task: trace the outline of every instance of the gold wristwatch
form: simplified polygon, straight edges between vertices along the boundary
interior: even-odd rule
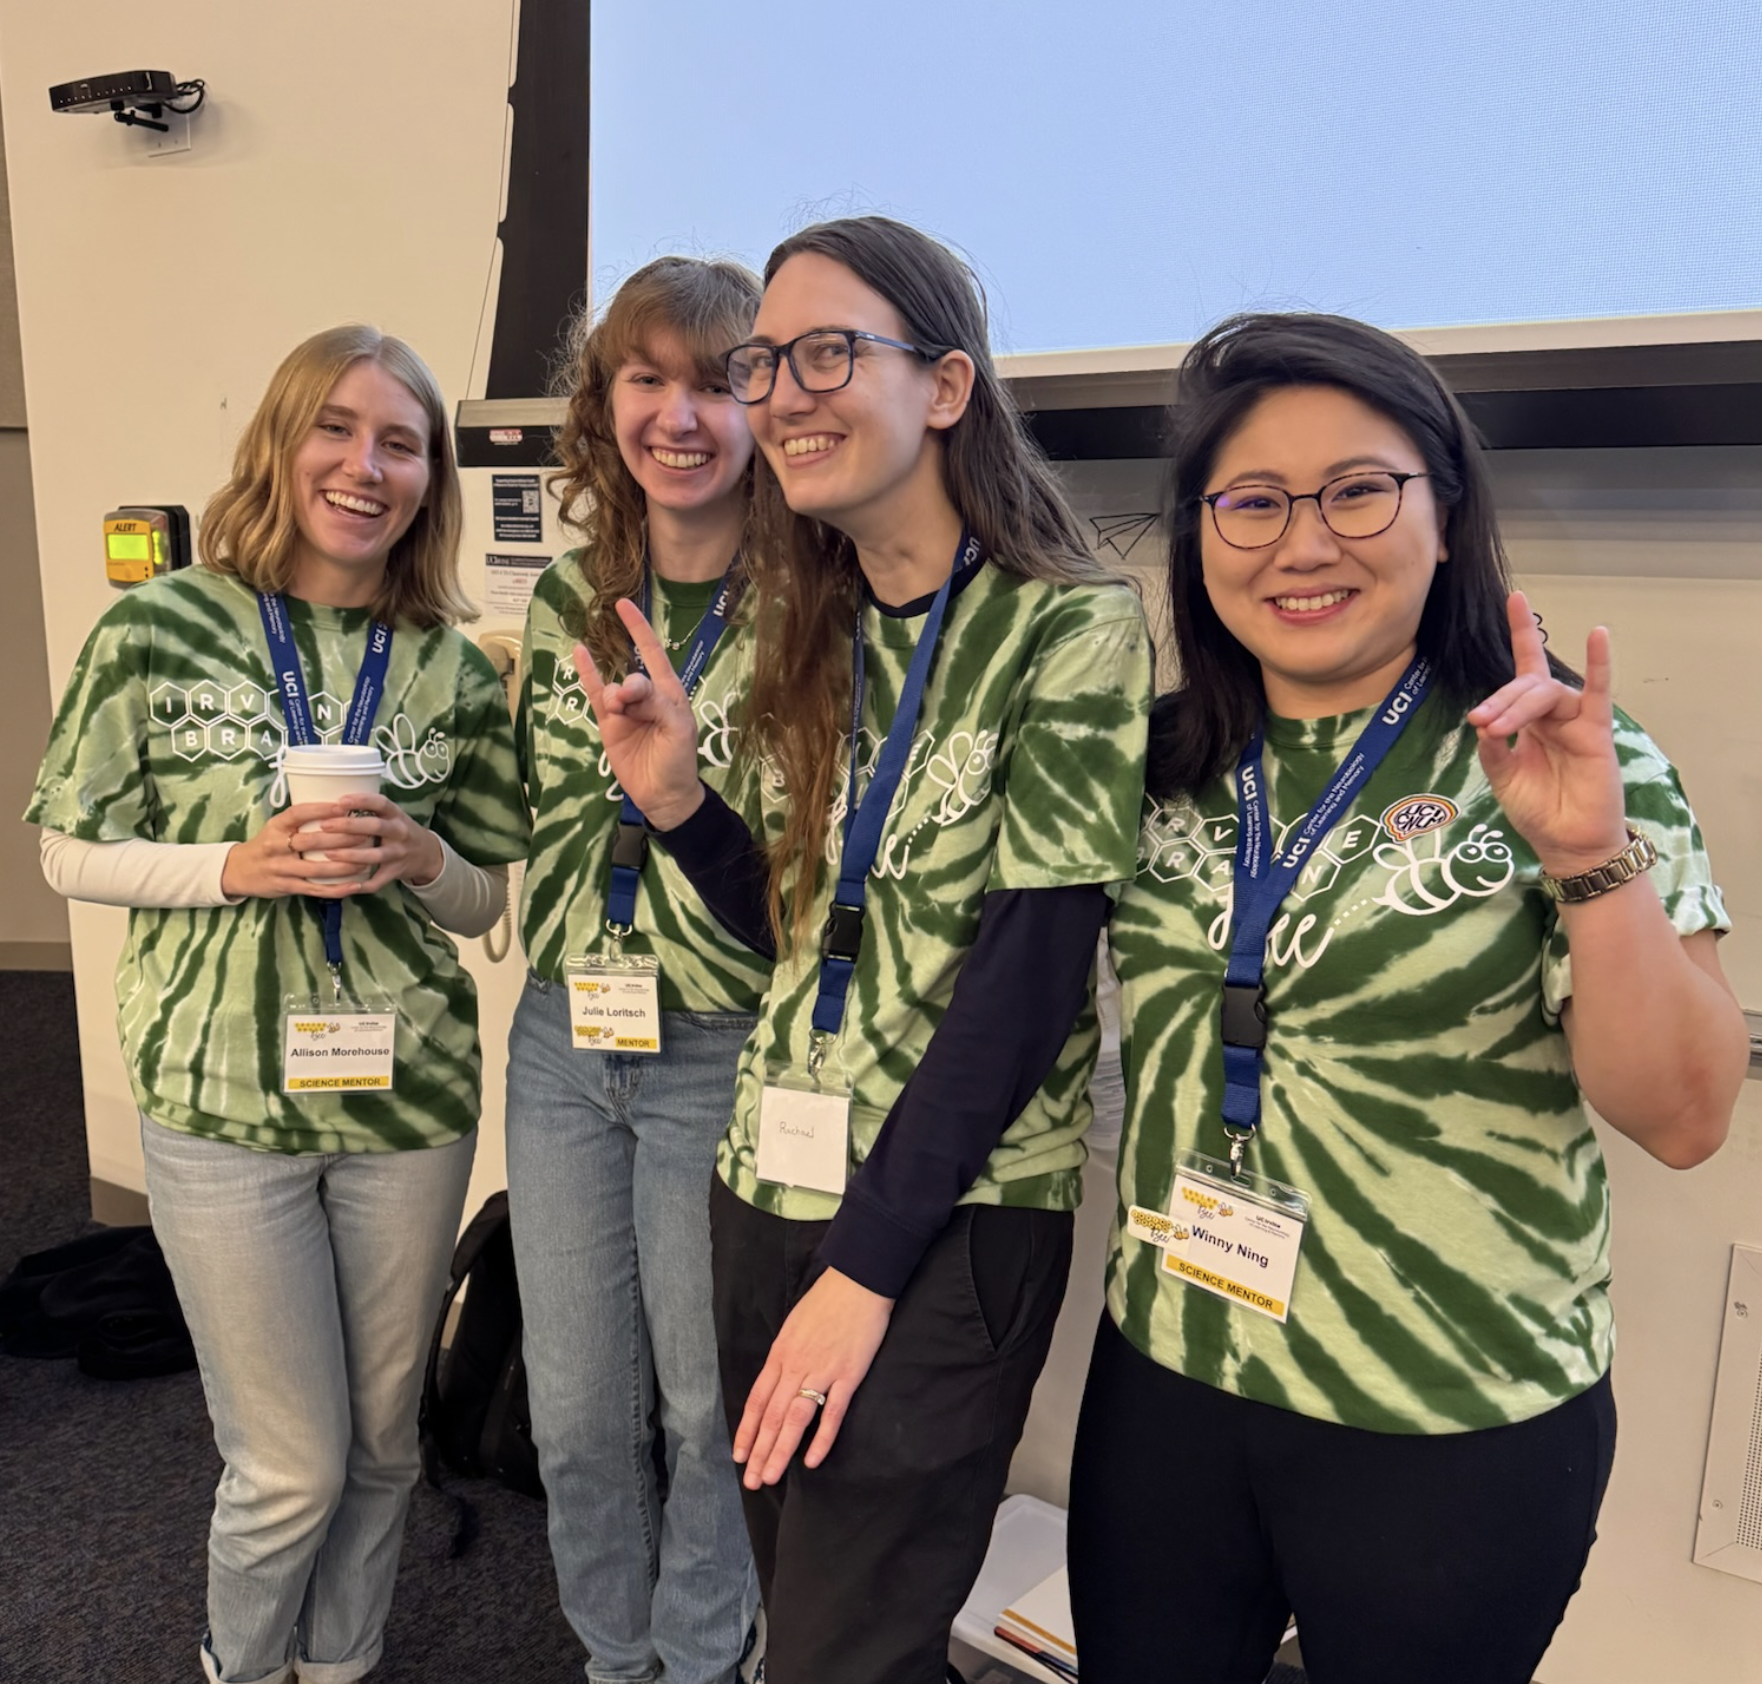
[[[1574,904],[1590,900],[1635,879],[1657,863],[1659,857],[1655,845],[1629,823],[1626,827],[1630,841],[1626,847],[1607,861],[1587,871],[1563,878],[1554,878],[1542,872],[1539,879],[1541,889],[1556,902]]]

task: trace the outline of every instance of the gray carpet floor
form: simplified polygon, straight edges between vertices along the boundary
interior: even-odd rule
[[[201,1676],[195,1650],[204,1624],[205,1538],[219,1468],[196,1374],[122,1383],[89,1380],[72,1362],[0,1357],[0,1684],[195,1684]],[[448,1501],[419,1485],[412,1508],[382,1662],[372,1684],[561,1684],[581,1678],[582,1652],[559,1612],[545,1537],[543,1505],[488,1482],[459,1480],[451,1486],[475,1504],[482,1529],[463,1558],[449,1559],[454,1513]],[[88,1177],[72,981],[62,973],[0,973],[0,1237],[0,1279],[26,1254],[62,1243],[90,1229]],[[1267,1684],[1303,1684],[1303,1673],[1281,1665]]]
[[[70,1362],[0,1357],[0,1679],[7,1684],[196,1684],[201,1675],[195,1650],[204,1624],[205,1540],[218,1466],[196,1374],[114,1384],[88,1379]],[[479,1512],[481,1533],[462,1559],[448,1559],[454,1513],[448,1502],[421,1486],[413,1504],[382,1663],[373,1684],[560,1684],[581,1678],[581,1650],[558,1610],[540,1504],[487,1482],[458,1481]],[[0,1023],[7,1025],[0,1072],[0,1278],[25,1254],[62,1243],[89,1229],[89,1194],[71,978],[61,973],[0,973]]]

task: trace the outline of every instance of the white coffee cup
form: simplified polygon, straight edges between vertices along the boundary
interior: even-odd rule
[[[290,804],[344,800],[351,795],[379,793],[384,773],[384,762],[378,750],[370,745],[333,744],[289,745],[284,751],[283,770],[287,781]],[[359,874],[352,872],[340,876],[312,878],[315,883],[349,882]],[[322,861],[329,857],[316,849],[303,854],[307,860]],[[301,832],[323,829],[323,821],[314,821],[301,826]]]

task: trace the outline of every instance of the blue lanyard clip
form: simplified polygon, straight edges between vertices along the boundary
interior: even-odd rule
[[[1234,984],[1227,982],[1223,985],[1221,1011],[1221,1040],[1229,1046],[1259,1049],[1266,1047],[1268,1036],[1268,1018],[1264,986],[1260,984]]]
[[[865,916],[864,906],[844,904],[834,901],[830,907],[823,929],[821,949],[822,958],[840,960],[854,964],[860,952]]]

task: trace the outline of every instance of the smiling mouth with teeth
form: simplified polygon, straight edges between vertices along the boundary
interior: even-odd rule
[[[711,459],[709,453],[697,452],[677,452],[651,447],[650,453],[661,465],[675,469],[694,469],[707,464]]]
[[[327,491],[322,494],[326,502],[333,508],[358,515],[376,517],[385,513],[386,506],[369,499],[342,492]]]
[[[1270,600],[1281,611],[1292,614],[1317,613],[1347,600],[1357,593],[1350,590],[1341,589],[1314,596],[1303,596],[1287,595],[1274,597]]]
[[[839,441],[836,437],[823,435],[789,439],[784,442],[783,450],[786,457],[798,457],[822,453],[832,450]]]

